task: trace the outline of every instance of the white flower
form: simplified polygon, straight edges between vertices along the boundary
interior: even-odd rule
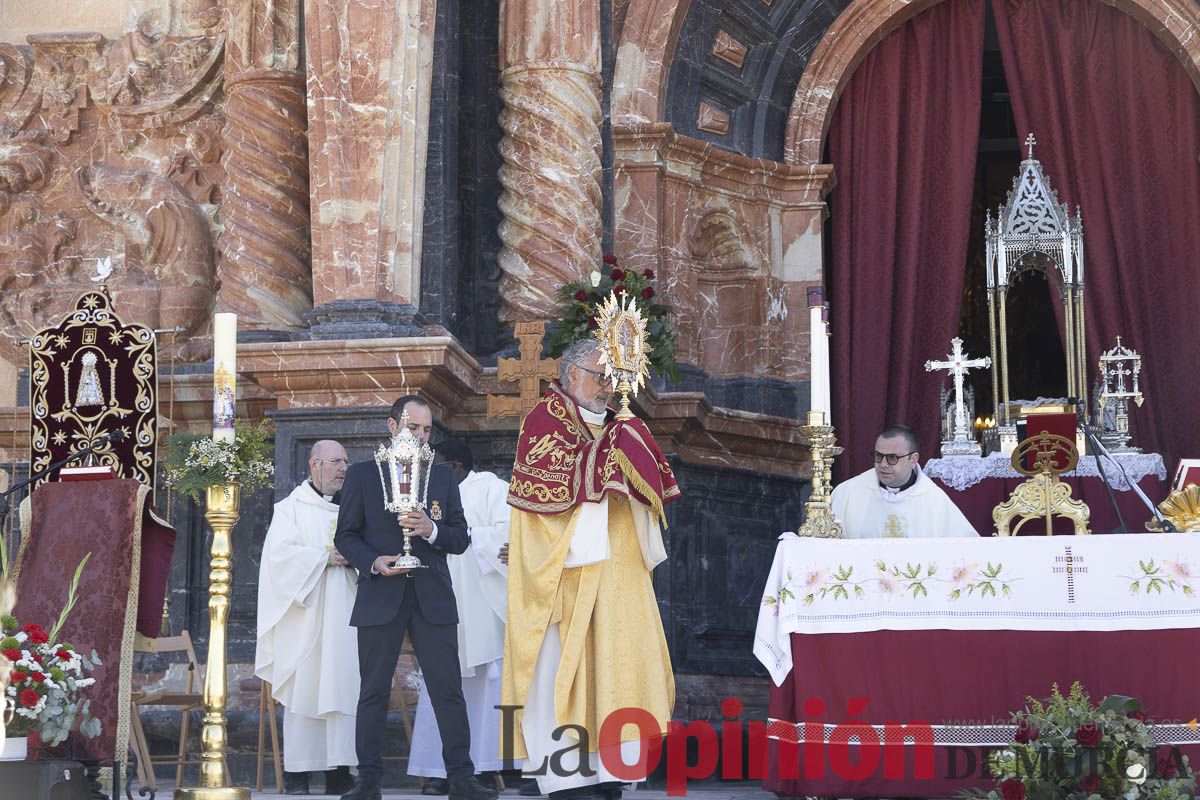
[[[601,272],[597,270],[593,270],[590,274],[590,279],[591,285],[595,288],[599,286],[602,276]]]
[[[1147,778],[1147,771],[1145,765],[1138,763],[1133,763],[1128,766],[1126,770],[1126,777],[1132,783],[1137,786],[1143,785]]]

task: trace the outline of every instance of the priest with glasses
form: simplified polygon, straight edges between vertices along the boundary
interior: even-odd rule
[[[966,518],[944,491],[920,469],[917,436],[905,425],[890,425],[881,432],[875,441],[873,455],[874,467],[837,486],[832,492],[832,512],[842,524],[845,538],[926,538],[979,536]]]

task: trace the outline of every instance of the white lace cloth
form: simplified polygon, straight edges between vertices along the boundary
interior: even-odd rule
[[[987,478],[1024,478],[1011,467],[1010,457],[999,453],[993,453],[985,458],[956,458],[932,459],[922,466],[927,475],[958,491],[972,487]],[[1114,455],[1134,482],[1139,482],[1148,475],[1153,475],[1164,481],[1166,477],[1165,465],[1161,455],[1154,453]],[[1108,459],[1102,457],[1105,474],[1114,488],[1119,491],[1127,491],[1131,489],[1120,469]],[[1066,477],[1099,477],[1095,458],[1089,455],[1080,458],[1076,470],[1062,474]]]

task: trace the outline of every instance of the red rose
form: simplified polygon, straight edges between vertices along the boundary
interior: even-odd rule
[[[1101,778],[1097,775],[1087,775],[1082,778],[1080,785],[1082,790],[1090,794],[1097,792],[1101,786]]]
[[[21,659],[21,653],[19,650],[11,649],[7,649],[3,651],[4,657],[13,663]]]
[[[643,289],[642,294],[643,298],[648,299],[654,298],[655,293],[655,289],[651,286],[647,286]]]
[[[39,701],[39,696],[37,692],[31,689],[25,689],[20,692],[19,701],[24,707],[29,708],[35,707]]]
[[[613,268],[609,276],[615,281],[619,281],[625,279],[625,272],[618,268]]]
[[[1011,778],[1003,781],[1000,785],[1000,792],[1003,800],[1024,800],[1026,796],[1024,784],[1019,779]]]
[[[618,262],[617,258],[611,254],[607,254],[603,256],[603,262],[608,265],[615,266]]]
[[[1148,714],[1141,710],[1130,711],[1127,717],[1144,723],[1148,721]]]
[[[56,652],[56,656],[61,660],[65,661],[70,660],[73,656],[72,652],[65,649],[61,648]]]
[[[588,299],[588,293],[582,290],[580,290],[575,293],[574,297],[575,301],[584,302]]]
[[[615,286],[613,291],[618,295],[626,293],[626,288],[624,284],[619,284]]]
[[[654,280],[655,274],[652,269],[648,269],[643,272],[645,278],[648,280]]]
[[[11,683],[14,685],[18,684],[24,680],[25,680],[27,676],[25,672],[21,670],[13,670],[11,673]]]
[[[1013,740],[1018,743],[1027,744],[1037,739],[1040,733],[1039,728],[1027,720],[1022,720],[1018,726]]]
[[[25,626],[23,630],[27,635],[32,643],[37,644],[46,644],[49,640],[48,636],[40,625],[31,623]]]
[[[587,326],[590,330],[594,330],[598,328],[598,322],[594,316],[588,318]]]
[[[32,671],[29,676],[33,681],[35,683],[41,683],[45,680],[46,676],[42,672]]]
[[[1080,746],[1087,747],[1094,747],[1098,745],[1102,737],[1102,732],[1100,728],[1093,723],[1085,723],[1078,728],[1075,734],[1076,741]]]

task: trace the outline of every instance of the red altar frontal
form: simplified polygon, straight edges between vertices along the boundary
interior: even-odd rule
[[[791,798],[813,795],[950,797],[962,789],[995,785],[982,769],[989,753],[1013,742],[1012,712],[1022,709],[1028,696],[1045,697],[1056,682],[1064,691],[1078,680],[1096,702],[1110,694],[1135,696],[1152,719],[1151,732],[1159,745],[1178,748],[1195,764],[1200,763],[1200,737],[1195,720],[1200,704],[1194,676],[1200,653],[1200,604],[1194,591],[1200,583],[1200,538],[1186,533],[1133,537],[1033,537],[969,540],[820,540],[792,538],[781,541],[767,586],[754,650],[772,675],[769,717],[791,726],[799,746],[773,741],[765,788]],[[1161,593],[1147,588],[1147,571],[1168,578]]]

